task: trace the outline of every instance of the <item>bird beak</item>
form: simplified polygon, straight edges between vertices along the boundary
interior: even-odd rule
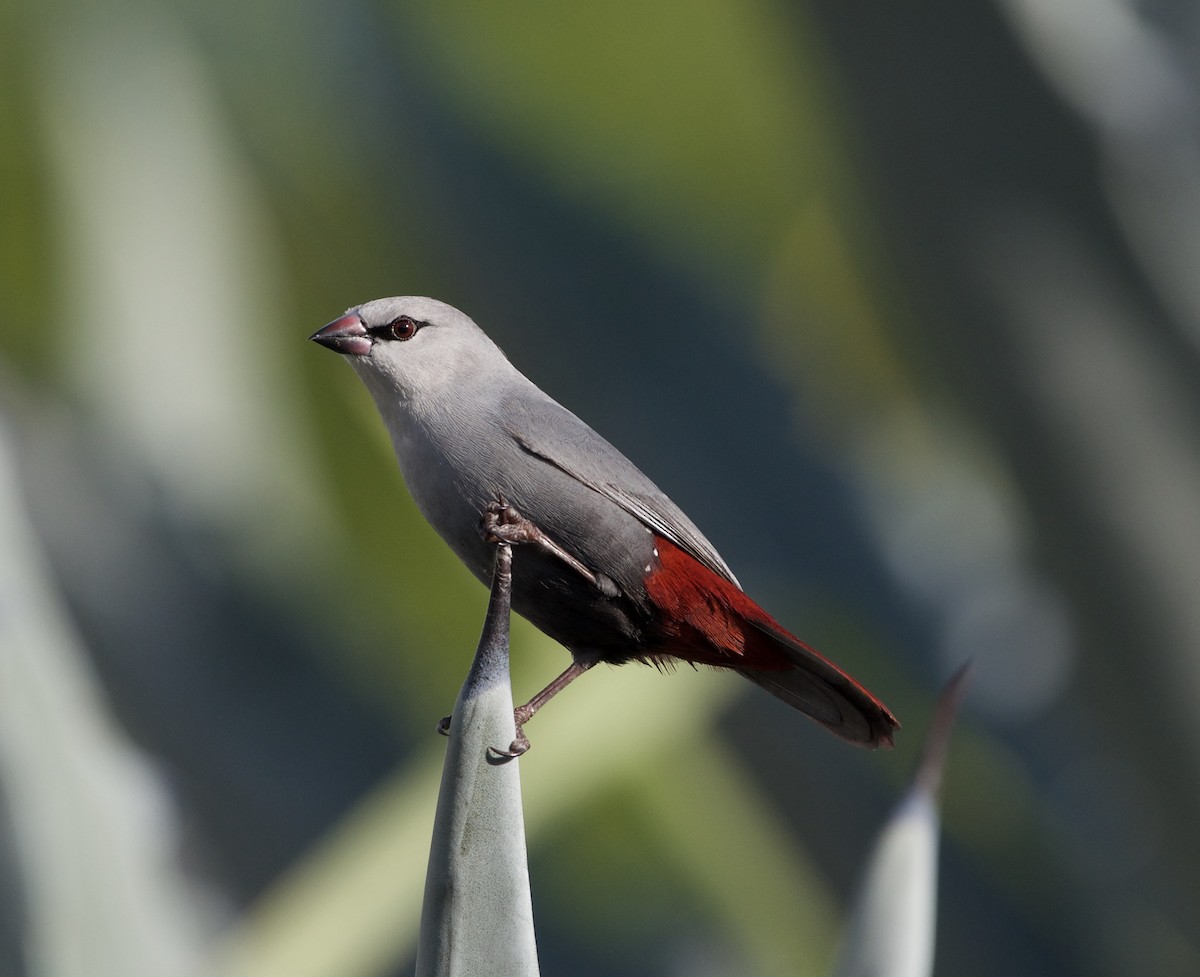
[[[371,352],[373,341],[369,335],[360,317],[356,314],[347,314],[331,322],[310,337],[311,340],[343,355],[366,356]]]

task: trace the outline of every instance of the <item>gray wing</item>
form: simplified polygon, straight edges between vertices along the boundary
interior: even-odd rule
[[[676,504],[615,447],[569,410],[543,394],[537,398],[510,398],[501,407],[504,425],[522,450],[565,473],[588,488],[611,500],[652,530],[681,548],[712,570],[740,587],[734,575],[712,545]]]

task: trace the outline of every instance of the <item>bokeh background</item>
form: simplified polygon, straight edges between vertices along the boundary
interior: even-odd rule
[[[432,731],[465,674],[487,598],[415,513],[368,398],[346,366],[305,338],[348,306],[383,294],[433,294],[472,313],[526,373],[621,447],[690,513],[765,606],[876,689],[905,723],[895,751],[870,755],[839,743],[744,682],[710,673],[597,670],[535,720],[523,769],[542,972],[586,977],[826,974],[871,841],[910,773],[938,688],[963,660],[974,661],[971,689],[946,769],[937,973],[991,975],[1200,973],[1200,102],[1200,7],[1183,0],[1010,0],[900,4],[734,0],[573,3],[8,0],[0,10],[0,973],[14,977],[383,977],[410,972],[442,741]],[[514,632],[514,694],[523,699],[565,665],[563,652],[523,625]]]

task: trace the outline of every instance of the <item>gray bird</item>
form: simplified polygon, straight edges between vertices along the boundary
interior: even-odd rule
[[[688,517],[621,452],[519,372],[470,317],[445,303],[426,297],[391,297],[354,307],[313,335],[312,340],[345,356],[371,393],[389,431],[404,478],[423,516],[481,582],[490,583],[496,540],[525,544],[513,563],[512,608],[570,651],[574,661],[564,673],[516,712],[518,732],[511,754],[529,747],[521,727],[551,697],[597,662],[667,664],[676,661],[733,669],[848,741],[868,746],[890,745],[898,723],[890,711],[862,685],[787,631],[742,591],[729,567]]]

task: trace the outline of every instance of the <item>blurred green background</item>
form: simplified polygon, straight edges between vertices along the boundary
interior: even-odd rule
[[[1200,356],[1200,18],[1184,0],[887,4],[763,0],[444,3],[9,0],[0,7],[0,973],[17,977],[383,977],[410,972],[442,741],[432,733],[466,672],[487,597],[420,519],[403,488],[380,421],[350,370],[305,338],[348,306],[387,294],[433,294],[471,313],[527,374],[622,448],[691,514],[761,603],[881,694],[905,724],[893,753],[857,752],[730,675],[599,669],[530,724],[534,749],[522,763],[542,972],[594,977],[825,974],[871,840],[909,774],[938,687],[964,659],[976,666],[946,776],[937,973],[1048,975],[1200,973]],[[565,654],[523,624],[514,631],[514,694],[522,700],[566,664]]]

